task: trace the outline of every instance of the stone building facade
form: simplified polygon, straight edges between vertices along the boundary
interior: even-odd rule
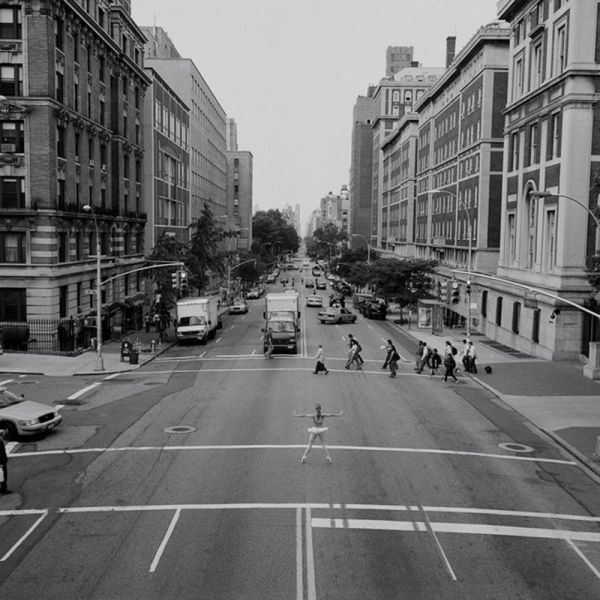
[[[102,253],[102,281],[135,268],[143,262],[145,211],[142,189],[143,167],[143,99],[148,80],[143,71],[143,34],[131,19],[129,2],[97,0],[86,2],[73,0],[32,2],[5,0],[0,8],[0,94],[6,98],[0,106],[0,321],[22,321],[34,317],[66,318],[83,316],[96,308],[93,292],[96,286],[96,224]],[[141,277],[136,275],[119,277],[102,289],[107,335],[113,326],[126,327],[139,312],[134,308],[140,301]],[[82,210],[87,204],[93,208],[93,214]]]

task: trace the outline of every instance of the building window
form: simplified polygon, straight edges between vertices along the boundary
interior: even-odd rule
[[[507,231],[508,238],[508,253],[509,263],[513,263],[516,258],[516,219],[515,214],[508,214],[508,233]]]
[[[534,44],[532,48],[530,83],[530,90],[536,89],[542,84],[544,79],[543,64],[544,51],[542,42]]]
[[[483,292],[482,290],[481,303],[481,314],[483,317],[487,317],[487,310],[488,292],[489,291],[485,290]]]
[[[68,261],[68,240],[66,232],[58,232],[58,262],[63,263]]]
[[[79,112],[80,108],[80,97],[79,86],[78,82],[74,82],[73,90],[74,108],[75,111]]]
[[[65,133],[65,128],[61,126],[57,126],[56,131],[56,144],[57,156],[61,158],[66,158]]]
[[[512,332],[518,334],[519,332],[520,320],[521,302],[513,302],[512,321]]]
[[[545,267],[547,271],[551,271],[555,267],[556,247],[556,210],[548,210],[546,214],[546,233],[545,237],[546,241],[546,252],[544,253],[545,259]]]
[[[100,56],[98,60],[99,74],[99,80],[102,82],[106,81],[105,80],[105,58],[104,56]]]
[[[0,263],[25,263],[25,244],[26,236],[25,232],[0,232]]]
[[[547,159],[549,160],[561,157],[561,138],[562,118],[561,113],[554,113],[551,117],[547,143]]]
[[[563,22],[557,26],[555,30],[554,49],[554,75],[559,75],[566,69],[567,61],[567,26],[565,22]]]
[[[523,95],[524,75],[524,68],[523,57],[519,56],[516,60],[515,58],[513,74],[514,72],[513,83],[513,101],[519,98]]]
[[[0,65],[0,95],[9,96],[21,96],[22,85],[22,69],[20,65],[5,65]]]
[[[517,132],[512,134],[510,138],[511,152],[511,171],[518,170],[520,165],[520,136],[519,132]]]
[[[61,103],[65,102],[64,101],[64,77],[62,73],[56,72],[55,78],[56,92],[56,100]]]
[[[532,316],[532,341],[539,344],[539,333],[541,309],[534,309]]]
[[[79,63],[79,36],[76,32],[73,35],[73,59],[75,63]]]
[[[77,282],[76,285],[76,304],[77,312],[81,312],[82,289],[82,282]]]
[[[63,19],[57,18],[55,22],[55,45],[58,50],[64,51],[64,24]]]
[[[0,152],[5,153],[24,153],[24,130],[22,121],[0,121]]]
[[[59,179],[57,182],[57,210],[65,210],[66,199],[65,196],[65,180]]]
[[[0,208],[9,209],[15,209],[25,208],[24,178],[18,177],[0,177]]]
[[[528,165],[535,164],[539,163],[539,131],[538,124],[537,123],[530,125],[528,133],[527,159],[526,164]]]
[[[526,203],[527,217],[527,268],[533,268],[537,259],[537,199],[529,194]]]
[[[21,39],[22,35],[21,10],[20,7],[0,7],[0,39]]]
[[[81,231],[77,231],[75,235],[75,257],[77,261],[83,260],[83,235]],[[78,307],[80,304],[78,301]]]
[[[498,297],[496,301],[496,317],[495,322],[497,326],[501,326],[502,324],[502,305],[503,301],[502,297]]]
[[[26,290],[19,288],[3,288],[0,297],[0,321],[26,321],[27,314],[26,307]]]

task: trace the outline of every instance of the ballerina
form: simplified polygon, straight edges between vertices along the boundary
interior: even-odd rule
[[[318,437],[325,452],[327,461],[332,465],[332,460],[325,442],[325,432],[329,429],[324,426],[324,417],[337,417],[342,415],[343,411],[336,413],[325,413],[321,412],[322,408],[320,404],[316,404],[315,413],[305,414],[298,414],[294,411],[293,415],[296,417],[302,417],[311,418],[315,426],[308,428],[309,436],[308,444],[300,460],[301,463],[305,463],[309,452],[311,450],[316,438]]]

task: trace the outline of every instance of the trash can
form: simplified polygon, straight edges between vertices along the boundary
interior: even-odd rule
[[[129,354],[129,363],[132,364],[138,364],[139,360],[139,353],[135,350],[131,350]]]

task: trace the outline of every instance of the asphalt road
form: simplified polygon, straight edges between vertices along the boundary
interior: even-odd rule
[[[319,325],[316,308],[303,308],[299,355],[263,358],[260,328],[264,299],[252,301],[249,315],[227,316],[217,339],[204,346],[175,347],[136,372],[105,378],[72,379],[26,378],[30,398],[54,402],[97,383],[64,409],[65,423],[49,437],[20,445],[10,459],[11,487],[18,493],[0,498],[0,599],[28,599],[198,599],[235,600],[398,599],[600,599],[600,540],[598,486],[580,467],[469,379],[452,386],[435,377],[413,373],[413,343],[388,322],[362,320],[351,326]],[[311,423],[292,414],[312,411],[318,402],[326,413],[343,410],[343,416],[325,420],[333,465],[327,464],[323,450],[315,446],[305,465],[299,462]],[[385,354],[381,347],[389,336],[397,340],[403,357],[398,378],[392,379],[380,368]],[[359,336],[366,361],[362,372],[344,370],[348,332]],[[329,375],[312,374],[317,344],[323,344]]]

